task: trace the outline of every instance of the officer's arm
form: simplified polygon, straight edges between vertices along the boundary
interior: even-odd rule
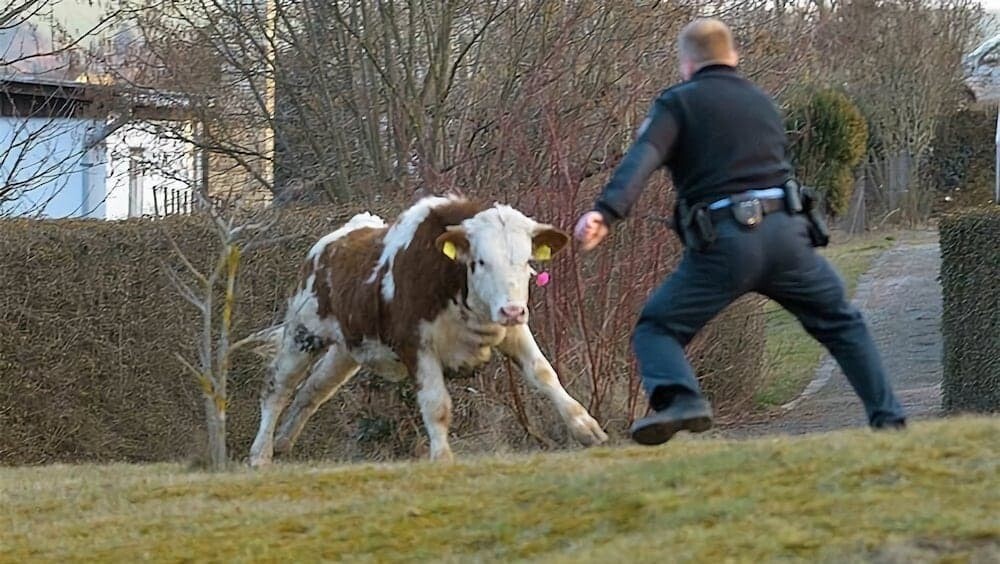
[[[652,173],[665,163],[673,148],[678,134],[678,121],[661,97],[655,101],[652,108],[635,141],[619,164],[594,205],[594,209],[602,214],[605,222],[609,227],[628,216],[633,206],[640,196]]]

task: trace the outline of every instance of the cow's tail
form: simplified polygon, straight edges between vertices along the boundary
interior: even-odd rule
[[[254,333],[249,336],[243,341],[250,351],[262,357],[272,357],[276,355],[282,342],[284,335],[284,324],[277,324]]]

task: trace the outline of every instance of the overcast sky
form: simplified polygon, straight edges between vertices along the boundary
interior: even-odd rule
[[[103,10],[98,4],[104,4],[116,0],[54,0],[52,4],[53,15],[72,31],[84,31],[98,22]],[[1000,12],[1000,0],[978,0],[984,9],[990,12]]]
[[[86,29],[96,24],[104,10],[98,6],[91,6],[92,2],[85,0],[56,0],[53,6],[55,16],[66,25],[77,25],[82,29]],[[1000,2],[1000,0],[994,0],[993,1]]]
[[[89,29],[99,21],[104,9],[96,4],[100,3],[86,0],[55,0],[51,3],[52,15],[71,31],[80,32]]]

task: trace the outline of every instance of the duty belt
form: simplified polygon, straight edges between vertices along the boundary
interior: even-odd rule
[[[780,187],[748,191],[728,196],[710,203],[702,202],[690,205],[683,198],[678,198],[670,223],[684,245],[698,251],[705,251],[716,241],[715,223],[727,218],[733,218],[738,224],[754,229],[762,222],[765,215],[784,210],[791,214],[804,213],[809,223],[809,238],[814,247],[826,246],[829,241],[829,235],[815,190],[803,186],[793,179],[789,179]]]
[[[733,206],[737,206],[757,200],[760,206],[762,214],[765,215],[786,209],[785,192],[783,188],[778,187],[761,190],[751,190],[714,201],[707,206],[709,214],[713,222],[728,218],[732,218],[734,214]]]

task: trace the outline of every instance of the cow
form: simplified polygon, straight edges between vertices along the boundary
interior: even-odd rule
[[[533,274],[532,261],[546,261],[567,245],[569,235],[551,225],[539,223],[506,204],[486,206],[458,195],[424,197],[404,211],[391,226],[370,212],[353,216],[346,224],[318,240],[303,260],[298,283],[288,301],[284,322],[265,331],[276,349],[261,390],[259,430],[250,450],[250,466],[259,467],[270,463],[274,454],[288,454],[311,415],[363,367],[393,382],[412,377],[416,384],[418,404],[430,443],[429,458],[435,461],[454,460],[448,438],[452,406],[443,375],[448,371],[465,372],[489,362],[495,349],[512,360],[520,373],[553,404],[573,437],[586,447],[606,442],[608,436],[586,409],[563,388],[555,371],[540,350],[528,326],[529,285]]]

